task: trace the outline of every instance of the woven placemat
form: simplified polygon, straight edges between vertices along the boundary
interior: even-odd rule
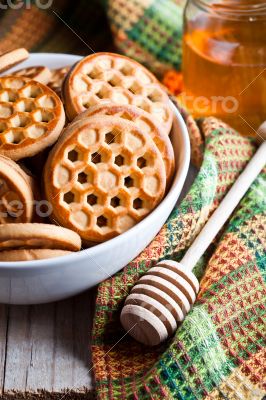
[[[4,11],[1,7],[0,14],[0,53],[19,47],[26,47],[29,51],[36,52],[57,52],[62,53],[87,55],[93,52],[113,50],[112,37],[104,8],[98,0],[76,0],[74,3],[67,0],[53,0],[46,3],[51,5],[46,9],[42,9],[36,6],[39,2],[31,1],[27,1],[23,7],[13,9],[9,7]],[[45,1],[40,1],[40,3],[45,3]],[[30,3],[30,7],[25,6]]]

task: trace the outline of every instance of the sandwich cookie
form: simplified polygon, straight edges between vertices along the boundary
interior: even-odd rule
[[[12,250],[0,251],[0,262],[7,262],[28,261],[46,259],[60,257],[73,253],[69,251],[49,249],[14,249],[16,250]]]
[[[29,54],[27,50],[23,48],[18,48],[0,55],[0,73],[4,72],[9,69],[18,64],[26,60],[29,56]]]
[[[3,156],[0,156],[0,224],[30,222],[32,218],[33,214],[34,196],[32,180],[23,170],[22,168],[13,161]]]
[[[77,233],[65,228],[56,225],[36,223],[22,223],[18,224],[10,224],[0,225],[0,251],[14,249],[51,249],[73,251],[78,251],[81,247],[81,239]]]

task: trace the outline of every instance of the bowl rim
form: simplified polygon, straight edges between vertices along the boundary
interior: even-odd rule
[[[173,102],[169,100],[174,116],[179,126],[179,132],[183,146],[183,150],[178,161],[179,165],[176,170],[172,184],[166,195],[157,207],[141,221],[125,232],[105,242],[97,244],[95,246],[75,252],[64,256],[53,258],[36,260],[8,262],[0,262],[0,271],[19,269],[25,271],[40,268],[53,268],[62,264],[70,264],[74,261],[77,262],[86,258],[91,258],[95,262],[96,262],[95,258],[98,254],[112,249],[113,245],[120,241],[127,241],[127,237],[134,236],[138,231],[140,229],[147,227],[153,221],[155,214],[160,213],[160,210],[164,208],[168,201],[175,193],[177,184],[181,182],[183,187],[188,171],[190,162],[190,141],[187,127],[183,118]],[[47,56],[58,57],[62,56],[79,57],[75,55],[54,53],[30,53],[34,56]]]

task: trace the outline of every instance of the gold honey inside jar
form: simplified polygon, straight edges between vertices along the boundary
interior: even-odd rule
[[[183,70],[185,91],[183,95],[183,101],[195,117],[200,117],[212,115],[222,119],[230,124],[244,134],[253,135],[259,126],[266,118],[266,2],[257,0],[215,0],[188,0],[185,12],[185,24],[183,56]]]

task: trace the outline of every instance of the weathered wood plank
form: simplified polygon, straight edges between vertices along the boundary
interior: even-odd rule
[[[63,393],[72,389],[72,394],[85,392],[91,389],[90,336],[95,298],[93,290],[79,296],[60,302],[46,305],[26,306],[10,306],[8,337],[7,346],[5,351],[5,337],[7,318],[4,308],[0,308],[1,328],[1,376],[5,393],[24,393],[28,392],[33,393],[43,390],[53,393]],[[6,366],[5,379],[2,369]]]
[[[53,369],[53,378],[52,387],[53,391],[60,391],[60,389],[68,389],[73,387],[73,350],[74,345],[73,340],[74,340],[73,333],[73,299],[71,299],[66,301],[57,303],[55,311],[55,325],[54,346]]]
[[[6,350],[7,333],[8,323],[7,325],[8,320],[8,316],[9,306],[0,304],[0,393],[2,393],[4,385],[5,366]]]
[[[53,344],[54,340],[54,321],[55,305],[53,304],[34,306],[30,307],[30,339],[29,337],[30,345],[30,354],[28,354],[26,362],[27,372],[25,384],[25,390],[33,392],[41,388],[49,390],[52,388],[52,375],[53,353],[54,348]]]
[[[35,393],[31,392],[14,392],[16,391],[6,393],[0,396],[0,400],[95,400],[95,392],[91,391],[87,391],[82,393],[78,393],[74,391],[70,391],[66,393],[61,392],[57,393],[53,392],[53,393],[43,390]]]
[[[63,389],[73,389],[76,391],[82,391],[86,388],[91,388],[90,368],[89,357],[89,347],[90,327],[93,316],[91,310],[94,300],[90,291],[85,294],[64,302],[57,303],[55,323],[55,345],[54,356],[53,391],[59,391]]]
[[[81,384],[87,388],[91,389],[93,385],[92,378],[91,345],[91,336],[94,312],[95,310],[95,302],[96,290],[91,290],[88,294],[87,298],[78,295],[74,300],[74,325],[75,329],[74,352],[74,369],[73,367],[74,375],[74,387],[81,387]]]
[[[13,389],[13,388],[19,391],[25,391],[25,385],[27,374],[27,369],[30,359],[31,344],[30,341],[30,307],[24,306],[10,306],[8,325],[8,336],[6,352],[6,363],[5,374],[4,391]]]

